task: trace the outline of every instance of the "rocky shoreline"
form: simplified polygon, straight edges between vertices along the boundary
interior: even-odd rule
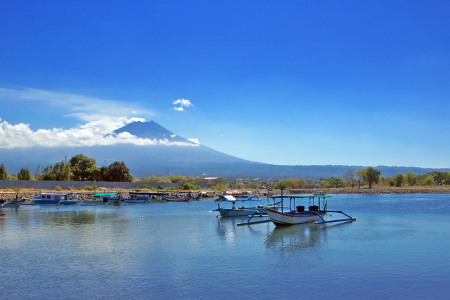
[[[286,190],[282,193],[286,195],[291,194],[317,194],[321,193],[328,194],[367,194],[371,195],[384,194],[450,194],[450,188],[443,187],[441,188],[383,188],[377,187],[371,189],[365,188],[361,189],[355,188],[354,189],[348,188],[314,189],[296,189]],[[19,193],[17,199],[26,203],[31,202],[33,196],[34,197],[39,198],[39,192],[27,192],[23,193]],[[0,192],[0,203],[16,200],[16,193],[12,192]],[[74,195],[74,199],[82,200],[85,198],[91,198],[90,196],[93,192],[85,192],[82,194],[78,194]],[[261,190],[252,190],[253,194],[266,197],[267,195],[267,191]],[[274,195],[278,195],[282,192],[279,190],[270,190],[270,196]],[[222,194],[223,192],[218,191],[217,194]]]

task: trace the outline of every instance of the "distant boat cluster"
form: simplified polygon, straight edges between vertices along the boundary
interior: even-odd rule
[[[218,208],[211,211],[217,211],[222,218],[235,217],[249,217],[248,221],[237,225],[246,225],[272,221],[276,226],[291,225],[313,222],[317,224],[336,222],[344,222],[357,220],[341,211],[327,211],[327,198],[332,197],[322,193],[318,193],[311,195],[283,195],[283,189],[280,195],[267,196],[267,205],[262,205],[262,199],[255,195],[245,192],[241,193],[217,195],[214,191],[192,191],[164,190],[156,191],[145,189],[119,189],[109,190],[105,189],[101,192],[96,192],[87,196],[83,193],[39,193],[39,197],[33,197],[31,201],[16,200],[3,203],[1,208],[11,207],[16,208],[25,205],[54,206],[93,206],[124,205],[172,202],[187,202],[215,198]],[[344,215],[343,219],[327,220],[328,213],[336,213]],[[307,209],[302,205],[297,205],[297,201],[308,201]],[[253,217],[270,217],[264,220],[252,221]],[[245,206],[246,203],[261,202],[261,204]],[[220,206],[224,203],[232,205],[230,207]],[[269,204],[269,197],[273,200],[273,204]],[[242,202],[240,207],[236,202]]]

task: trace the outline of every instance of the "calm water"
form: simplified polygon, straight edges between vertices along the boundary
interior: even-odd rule
[[[7,217],[0,217],[0,299],[255,299],[331,297],[337,299],[425,299],[450,298],[450,195],[335,195],[329,202],[329,209],[341,209],[358,219],[354,223],[318,225],[311,224],[277,228],[270,222],[248,226],[237,226],[244,218],[224,219],[216,218],[217,212],[207,212],[217,207],[212,200],[187,203],[157,203],[116,207],[28,207],[0,209]]]

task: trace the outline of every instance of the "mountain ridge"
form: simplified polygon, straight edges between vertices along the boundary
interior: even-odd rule
[[[132,122],[112,132],[118,134],[126,132],[141,138],[161,140],[165,139],[169,141],[182,143],[154,145],[117,144],[110,146],[69,147],[43,147],[0,149],[0,161],[4,162],[9,172],[17,173],[22,167],[28,167],[33,175],[37,165],[44,166],[58,162],[81,153],[97,160],[97,166],[108,165],[116,161],[124,161],[133,176],[140,177],[173,175],[200,176],[242,177],[247,178],[328,178],[334,176],[341,176],[350,169],[355,170],[368,167],[366,166],[327,165],[274,165],[250,161],[226,154],[203,145],[194,143],[166,129],[157,123],[152,121],[150,122]],[[404,174],[408,171],[412,171],[416,174],[421,174],[431,171],[450,171],[450,168],[389,167],[391,166],[375,166],[382,172],[381,176],[392,176],[398,173]]]

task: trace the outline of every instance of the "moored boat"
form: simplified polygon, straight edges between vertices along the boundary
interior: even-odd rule
[[[217,200],[214,202],[229,202],[233,203],[232,208],[228,208],[220,207],[220,204],[218,204],[218,208],[214,210],[219,212],[222,217],[231,217],[246,216],[256,214],[266,214],[266,209],[269,208],[276,210],[279,206],[281,202],[272,204],[268,206],[260,205],[249,207],[245,207],[245,204],[240,207],[235,207],[236,201],[246,202],[244,201],[261,201],[259,197],[255,196],[245,199],[237,199],[233,196],[229,195],[219,195]]]
[[[35,204],[40,205],[74,205],[79,203],[79,200],[73,199],[73,197],[74,193],[63,194],[55,193],[40,193],[39,198],[34,198],[33,196],[32,200]]]
[[[323,223],[354,221],[357,220],[340,211],[331,211],[327,210],[327,198],[332,197],[330,196],[322,194],[319,195],[284,195],[270,197],[275,200],[280,198],[282,203],[281,210],[266,209],[267,214],[272,222],[277,226],[301,224],[303,223],[314,222],[317,224]],[[332,212],[341,214],[347,217],[343,219],[327,220],[328,213]],[[308,210],[305,210],[305,206],[301,205],[296,205],[296,200],[308,200],[309,202]],[[284,211],[284,200],[289,198],[289,206],[287,207],[288,211]]]

